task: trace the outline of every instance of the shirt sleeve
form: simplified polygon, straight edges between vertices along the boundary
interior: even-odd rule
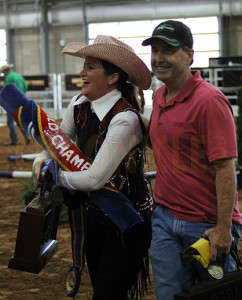
[[[230,158],[237,157],[237,147],[236,136],[235,123],[231,106],[228,101],[228,100],[223,98],[223,96],[216,96],[209,99],[203,111],[201,124],[205,150],[207,154],[210,163],[211,162],[220,159]]]
[[[71,190],[93,191],[102,188],[113,174],[123,159],[132,148],[142,141],[142,132],[138,116],[132,111],[118,113],[111,121],[106,136],[106,137],[91,166],[87,171],[68,172],[60,170],[59,173],[58,185],[65,187]]]

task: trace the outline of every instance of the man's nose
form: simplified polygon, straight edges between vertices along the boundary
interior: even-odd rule
[[[156,56],[156,61],[160,61],[158,62],[163,61],[165,60],[165,56],[162,51],[159,51]]]

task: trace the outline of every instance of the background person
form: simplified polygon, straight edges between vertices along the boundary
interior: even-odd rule
[[[151,60],[152,70],[158,80],[162,81],[165,85],[158,89],[154,97],[152,114],[150,124],[150,135],[157,171],[155,183],[155,197],[157,206],[152,217],[152,239],[150,253],[154,279],[155,292],[158,300],[172,300],[174,294],[180,292],[182,288],[190,286],[198,280],[204,280],[206,275],[198,261],[195,265],[182,266],[179,254],[202,236],[209,238],[211,250],[211,262],[229,252],[233,236],[238,246],[241,231],[242,217],[238,207],[238,195],[236,191],[236,176],[234,159],[237,155],[235,127],[233,115],[230,103],[218,89],[202,79],[199,71],[191,71],[190,66],[193,61],[193,39],[190,29],[184,24],[177,21],[169,20],[159,24],[154,30],[151,37],[143,41],[142,46],[151,45]],[[235,262],[229,254],[223,268],[226,273],[234,270]]]
[[[132,203],[135,209],[144,217],[150,215],[151,209],[150,198],[143,172],[142,143],[144,128],[139,112],[139,107],[135,97],[136,93],[134,84],[143,89],[149,89],[151,82],[150,71],[129,46],[110,36],[97,36],[92,46],[82,43],[72,43],[63,48],[64,53],[85,59],[84,67],[80,74],[83,83],[82,88],[82,94],[73,98],[63,118],[61,125],[63,132],[76,141],[77,145],[84,155],[94,161],[88,170],[77,172],[71,172],[59,171],[57,184],[73,192],[79,191],[74,197],[77,203],[86,199],[85,222],[85,253],[93,290],[93,300],[128,300],[128,291],[133,286],[138,292],[137,276],[143,270],[144,280],[147,275],[143,260],[148,254],[150,238],[149,222],[145,221],[145,225],[139,229],[125,233],[120,231],[103,212],[90,202],[88,198],[88,192],[99,190],[110,180],[114,182],[119,189]],[[43,152],[34,162],[33,168],[37,178],[44,161],[48,159],[48,152]],[[67,205],[72,206],[71,200],[66,199]]]
[[[0,74],[3,73],[4,75],[4,86],[10,83],[14,83],[24,94],[26,93],[28,88],[25,80],[22,75],[10,69],[13,67],[13,63],[8,65],[3,65],[0,69]],[[7,124],[9,128],[10,132],[10,142],[5,142],[4,145],[6,146],[17,145],[18,143],[18,137],[16,128],[14,118],[8,114],[7,115]],[[19,128],[23,135],[25,139],[25,141],[27,145],[31,142],[29,137],[21,127],[19,125]]]

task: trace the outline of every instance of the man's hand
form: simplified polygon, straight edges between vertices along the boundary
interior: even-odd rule
[[[216,259],[216,257],[221,257],[223,253],[224,254],[228,254],[230,251],[230,249],[232,242],[231,227],[227,228],[223,226],[216,225],[215,227],[209,229],[204,232],[203,236],[208,238],[210,242],[211,254],[211,262],[214,262]]]

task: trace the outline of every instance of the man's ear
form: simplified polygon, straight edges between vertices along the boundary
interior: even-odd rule
[[[190,66],[193,62],[194,56],[194,50],[192,49],[187,52],[188,54],[189,62],[188,62]]]

